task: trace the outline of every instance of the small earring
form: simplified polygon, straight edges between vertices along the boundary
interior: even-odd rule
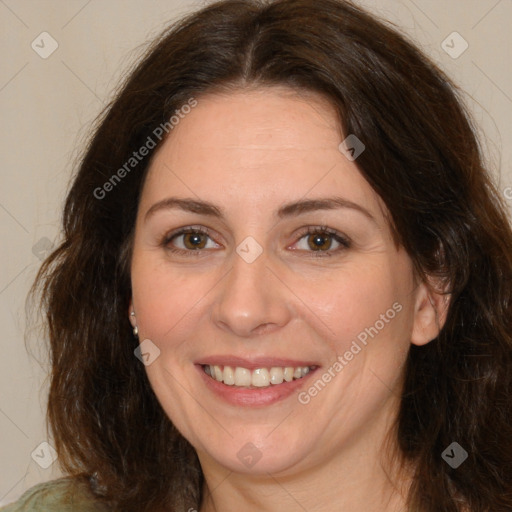
[[[138,327],[136,324],[133,328],[133,334],[136,338],[138,335]],[[135,312],[133,311],[131,311],[130,316],[133,318],[135,318]]]

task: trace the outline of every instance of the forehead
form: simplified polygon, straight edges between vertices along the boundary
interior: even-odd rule
[[[339,149],[343,136],[335,108],[322,96],[308,92],[299,92],[282,87],[267,87],[221,94],[212,94],[198,97],[196,106],[188,113],[182,116],[152,159],[142,198],[143,202],[158,201],[169,195],[195,196],[214,203],[219,202],[276,210],[276,203],[286,203],[309,195],[317,197],[334,193],[361,204],[381,216],[386,213],[381,200],[362,176],[355,162],[349,161]]]
[[[180,141],[194,139],[203,146],[208,145],[212,151],[219,147],[224,149],[252,151],[277,149],[281,152],[288,150],[295,151],[301,150],[312,154],[316,150],[337,147],[341,133],[334,108],[329,102],[320,95],[305,91],[301,92],[283,87],[264,87],[247,90],[240,90],[228,93],[206,95],[199,98],[196,106],[191,113],[185,116],[171,133],[171,137]]]

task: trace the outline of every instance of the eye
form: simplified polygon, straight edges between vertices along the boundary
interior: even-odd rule
[[[205,227],[188,226],[165,236],[160,244],[167,250],[178,255],[191,256],[199,256],[204,254],[204,249],[216,249],[222,247],[212,240],[213,233]],[[296,247],[292,249],[307,252],[314,253],[314,256],[331,256],[335,253],[341,251],[350,247],[350,242],[348,238],[332,228],[316,226],[318,227],[309,227],[304,230],[298,235],[299,239],[296,243]]]
[[[295,249],[318,253],[314,256],[331,256],[333,252],[337,252],[346,249],[350,247],[350,242],[347,237],[335,230],[327,227],[309,227],[300,234],[300,238],[297,244],[297,249]]]
[[[208,229],[200,227],[187,227],[165,236],[162,242],[162,244],[165,248],[174,253],[189,255],[192,251],[198,256],[202,249],[214,249],[220,247],[211,238],[211,234]]]

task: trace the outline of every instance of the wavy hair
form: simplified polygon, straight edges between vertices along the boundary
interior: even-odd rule
[[[119,179],[119,172],[136,151],[191,98],[219,90],[226,92],[251,87],[281,85],[322,94],[338,112],[343,134],[356,134],[368,148],[356,161],[361,173],[386,204],[398,241],[408,252],[420,277],[442,279],[452,297],[446,322],[437,339],[422,347],[411,346],[406,365],[403,393],[396,423],[397,442],[404,459],[416,467],[407,506],[416,512],[509,512],[512,508],[512,255],[512,232],[504,205],[486,170],[474,128],[457,89],[447,76],[400,33],[347,0],[225,0],[208,5],[171,25],[151,46],[126,79],[97,122],[67,196],[63,217],[63,241],[44,263],[33,286],[47,317],[52,369],[47,418],[64,472],[89,481],[96,498],[123,512],[200,509],[204,479],[196,453],[164,413],[151,388],[143,367],[132,353],[137,346],[127,317],[130,295],[130,254],[139,197],[151,157],[162,140]],[[440,455],[454,441],[468,451],[468,459],[455,470]]]

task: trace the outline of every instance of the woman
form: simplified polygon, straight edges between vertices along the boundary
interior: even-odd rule
[[[48,415],[61,465],[70,477],[36,487],[6,510],[232,511],[236,510],[409,511],[508,511],[512,509],[511,348],[512,233],[504,209],[484,168],[472,127],[449,79],[405,39],[354,5],[342,0],[278,0],[271,2],[228,0],[210,5],[181,21],[157,41],[126,82],[96,129],[63,210],[65,240],[43,265],[36,283],[47,311],[53,368]]]

